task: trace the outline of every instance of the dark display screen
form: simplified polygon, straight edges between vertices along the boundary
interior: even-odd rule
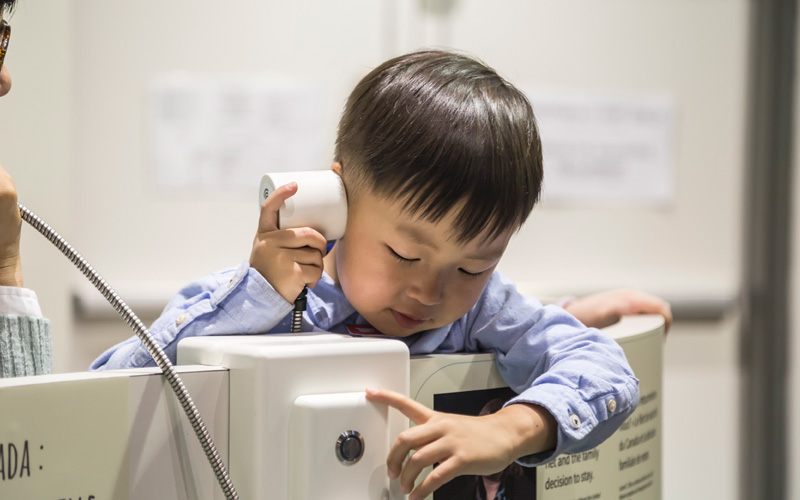
[[[512,462],[505,470],[489,476],[459,476],[437,490],[433,496],[434,500],[536,500],[536,468],[522,466]],[[444,412],[475,416],[490,414],[499,410],[515,394],[510,388],[500,388],[437,394],[434,395],[434,410]]]

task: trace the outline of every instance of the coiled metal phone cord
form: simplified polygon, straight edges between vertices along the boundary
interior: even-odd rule
[[[188,392],[169,359],[141,321],[110,286],[69,243],[39,217],[22,205],[18,204],[22,218],[42,234],[62,252],[95,286],[133,330],[145,346],[168,381],[184,410],[200,442],[227,499],[239,499],[235,490],[223,463],[197,409]]]
[[[291,333],[300,333],[302,329],[302,313],[306,310],[307,302],[307,296],[308,288],[304,286],[304,288],[295,301],[292,316],[291,329]]]

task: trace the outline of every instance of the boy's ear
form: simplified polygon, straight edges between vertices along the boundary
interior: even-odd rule
[[[331,166],[331,170],[335,173],[341,177],[342,175],[342,166],[340,162],[334,162]]]

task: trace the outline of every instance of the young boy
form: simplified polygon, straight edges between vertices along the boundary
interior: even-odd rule
[[[493,474],[517,459],[524,465],[538,465],[557,456],[595,447],[619,427],[638,404],[638,382],[618,345],[595,329],[588,328],[557,306],[542,307],[538,301],[518,294],[512,283],[494,271],[513,233],[524,223],[539,197],[542,178],[542,151],[532,108],[524,95],[482,63],[458,54],[434,51],[408,54],[388,61],[363,78],[349,97],[339,127],[333,170],[342,177],[348,196],[347,234],[326,254],[326,239],[310,228],[277,230],[277,214],[281,204],[298,190],[294,183],[279,188],[264,202],[249,262],[203,279],[184,288],[150,329],[174,361],[178,341],[186,336],[289,332],[292,303],[306,284],[311,286],[303,329],[347,333],[350,326],[361,325],[406,342],[412,354],[494,351],[501,374],[518,396],[497,413],[477,418],[434,412],[401,395],[376,389],[367,390],[370,399],[396,407],[417,424],[397,438],[387,460],[390,477],[400,477],[402,491],[410,493],[422,468],[440,463],[409,497],[423,498],[457,474]],[[91,369],[154,365],[136,337],[106,351]]]

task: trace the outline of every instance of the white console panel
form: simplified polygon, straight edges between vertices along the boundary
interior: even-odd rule
[[[142,368],[107,372],[86,372],[0,379],[0,500],[42,500],[150,500],[154,499],[187,500],[220,500],[224,497],[205,455],[181,407],[158,368]],[[181,366],[176,368],[202,416],[224,462],[228,462],[228,371],[219,367]]]
[[[402,393],[433,409],[475,415],[487,401],[510,397],[490,353],[416,356],[410,360],[406,346],[400,341],[325,334],[214,337],[186,339],[179,345],[179,361],[213,366],[177,366],[228,468],[240,498],[280,500],[402,500],[397,481],[387,481],[385,459],[390,444],[410,423],[398,411],[367,402],[363,390],[368,387],[382,387]],[[0,499],[141,500],[147,499],[218,500],[224,496],[190,426],[168,385],[155,367],[107,372],[63,374],[0,380]],[[525,499],[550,500],[617,498],[628,500],[661,500],[661,395],[663,318],[650,316],[628,318],[604,331],[620,343],[640,382],[641,403],[636,411],[608,441],[588,452],[558,457],[553,463],[524,472]],[[451,484],[440,489],[433,500],[459,500],[470,497]]]
[[[395,410],[386,410],[366,401],[363,396],[366,387],[380,387],[408,395],[409,375],[409,354],[405,343],[385,339],[357,338],[337,334],[284,335],[190,338],[179,343],[178,363],[221,365],[230,370],[230,474],[241,498],[352,500],[402,498],[396,481],[389,482],[384,461],[390,444],[408,425],[408,419]],[[353,430],[364,436],[364,459],[354,464],[343,463],[336,458],[337,441],[342,433]]]

